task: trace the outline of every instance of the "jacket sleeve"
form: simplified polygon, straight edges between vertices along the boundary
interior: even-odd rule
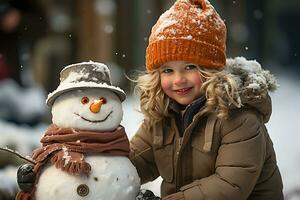
[[[152,146],[152,128],[148,126],[148,125],[147,121],[144,121],[130,142],[130,159],[133,164],[136,168],[141,179],[141,183],[143,184],[150,181],[155,180],[159,175],[158,170],[155,163]]]
[[[180,188],[184,195],[184,199],[191,200],[207,199],[211,200],[224,199],[238,199],[240,200],[247,199],[251,193],[258,179],[264,163],[266,143],[265,127],[261,120],[255,112],[243,110],[245,111],[235,111],[229,120],[222,121],[220,129],[221,141],[215,165],[215,173],[210,176],[193,182]]]

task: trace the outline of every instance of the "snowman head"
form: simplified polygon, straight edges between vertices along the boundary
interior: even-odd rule
[[[69,65],[62,70],[60,74],[60,84],[56,90],[49,94],[46,102],[48,106],[52,107],[53,123],[59,126],[67,128],[75,128],[85,130],[110,131],[118,127],[119,124],[122,119],[123,114],[121,102],[126,98],[124,91],[117,87],[111,84],[110,72],[107,66],[101,63],[94,62],[90,61],[91,62],[85,62]]]
[[[73,90],[65,93],[56,98],[52,107],[52,119],[53,123],[61,127],[68,128],[74,128],[82,130],[107,131],[111,131],[116,129],[119,125],[122,119],[123,114],[121,102],[118,96],[113,92],[107,89],[85,88],[87,89],[83,89]]]

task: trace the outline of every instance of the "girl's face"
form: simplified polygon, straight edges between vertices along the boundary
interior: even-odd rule
[[[200,97],[200,89],[203,83],[201,74],[197,65],[183,61],[170,61],[161,66],[159,70],[160,74],[161,82],[161,86],[165,94],[169,97],[177,102],[182,105],[187,105],[194,101],[196,98]]]

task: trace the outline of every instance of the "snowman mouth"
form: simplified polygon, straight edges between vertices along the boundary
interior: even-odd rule
[[[82,119],[89,122],[94,123],[98,123],[106,121],[108,118],[113,112],[112,110],[104,119],[100,120],[91,120],[86,118],[82,116],[77,113],[73,113],[78,116]]]

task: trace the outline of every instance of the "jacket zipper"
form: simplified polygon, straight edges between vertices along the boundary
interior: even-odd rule
[[[180,186],[179,180],[179,176],[182,169],[179,161],[181,156],[182,150],[183,139],[187,137],[189,138],[192,131],[195,125],[194,123],[194,125],[187,127],[184,132],[182,137],[179,137],[178,142],[179,146],[177,152],[176,150],[177,161],[176,159],[176,164],[175,179],[175,187],[176,191],[179,191],[180,189],[179,184]],[[200,118],[198,117],[202,115],[196,115],[193,119],[193,124],[196,119],[198,119]]]
[[[180,137],[179,140],[179,150],[180,150],[182,145],[183,137]]]
[[[176,166],[175,179],[175,183],[176,191],[179,191],[180,187],[179,189],[179,175],[181,170],[180,161],[179,163],[180,158],[181,150],[182,145],[183,137],[179,137],[178,142],[178,147],[176,153],[177,158],[176,160],[176,164],[177,168]]]

